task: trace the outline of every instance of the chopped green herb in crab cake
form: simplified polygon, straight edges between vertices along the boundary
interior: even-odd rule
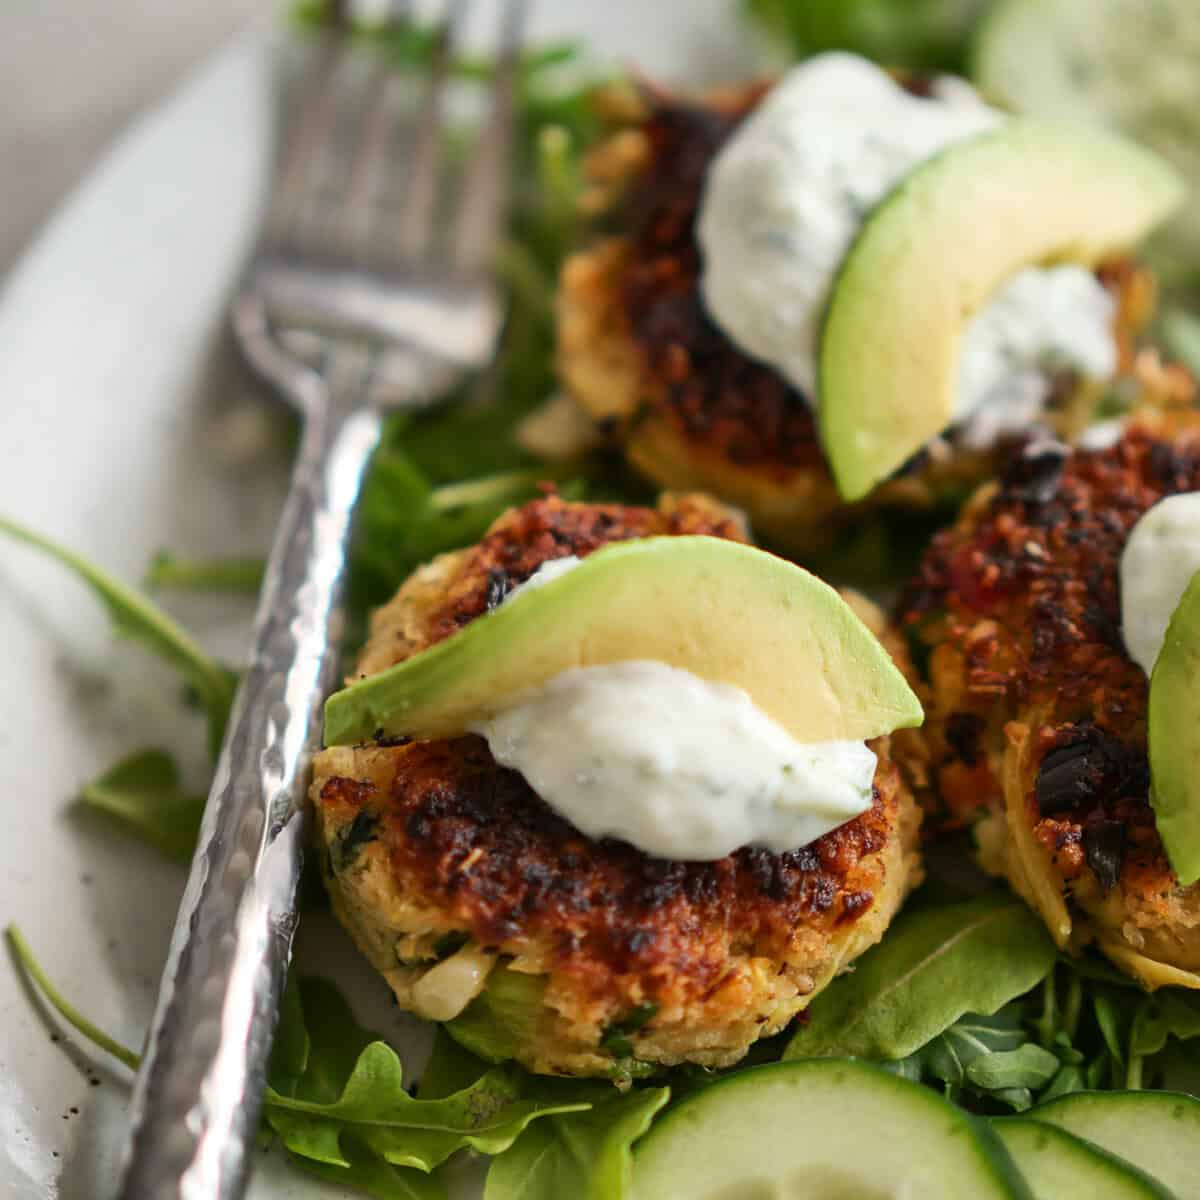
[[[863,600],[848,601],[800,568],[747,546],[740,516],[703,496],[665,496],[656,509],[573,503],[549,496],[503,515],[479,544],[420,567],[376,617],[352,686],[329,706],[338,742],[317,756],[312,796],[335,910],[406,1008],[440,1021],[469,1048],[489,1059],[512,1057],[536,1072],[632,1077],[685,1061],[716,1067],[736,1063],[758,1038],[780,1031],[834,975],[879,938],[917,876],[915,806],[889,755],[889,731],[921,720],[920,706],[868,624],[879,618]]]

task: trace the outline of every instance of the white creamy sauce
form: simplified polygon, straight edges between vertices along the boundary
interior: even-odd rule
[[[1161,649],[1169,622],[1194,574],[1200,569],[1200,491],[1167,497],[1148,510],[1136,523],[1130,533],[1120,560],[1120,583],[1123,636],[1128,654],[1150,675]]]
[[[835,274],[868,212],[913,167],[949,145],[998,126],[1004,119],[961,80],[944,80],[931,99],[913,97],[871,62],[847,53],[826,53],[795,68],[780,81],[725,145],[710,168],[696,229],[703,254],[702,293],[712,317],[744,351],[770,364],[810,397],[814,396],[820,323]],[[1068,368],[1103,378],[1115,370],[1111,298],[1091,273],[1073,265],[1020,271],[967,325],[960,358],[957,416],[980,444],[1036,415],[1049,391],[1043,370]]]
[[[871,808],[876,756],[863,742],[800,743],[754,705],[742,688],[706,681],[688,672],[657,661],[631,661],[569,670],[524,693],[497,714],[475,725],[498,761],[521,772],[541,798],[588,837],[621,837],[651,855],[682,860],[713,860],[749,844],[779,852],[804,845]]]
[[[990,445],[1002,434],[1019,432],[1035,421],[1051,390],[1051,372],[1071,370],[1095,379],[1111,378],[1118,363],[1112,329],[1115,310],[1113,299],[1091,271],[1079,266],[1064,265],[1048,268],[1026,268],[1010,279],[966,326],[959,358],[955,418],[964,424],[967,444]]]
[[[1077,447],[1082,450],[1093,452],[1111,449],[1119,442],[1125,431],[1127,423],[1125,419],[1119,417],[1096,422],[1085,429],[1076,440]]]
[[[501,603],[507,603],[524,592],[538,588],[565,574],[583,561],[575,555],[568,555],[560,558],[547,560],[540,564],[531,576],[507,594]]]

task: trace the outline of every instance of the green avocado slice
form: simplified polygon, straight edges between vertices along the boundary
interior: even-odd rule
[[[822,440],[841,496],[859,500],[952,422],[960,337],[968,321],[1002,283],[1026,266],[1066,261],[1090,265],[1138,241],[1183,199],[1183,186],[1173,170],[1156,155],[1116,135],[1092,129],[1016,118],[996,130],[954,145],[911,171],[884,199],[864,223],[834,283],[819,346],[819,415]]]
[[[1148,736],[1152,802],[1157,830],[1179,882],[1186,887],[1200,878],[1200,571],[1191,580],[1173,614],[1151,675],[1148,708]]]
[[[922,707],[886,651],[833,588],[785,559],[737,542],[703,535],[634,540],[604,547],[567,572],[514,597],[445,640],[379,674],[358,681],[329,699],[325,715],[326,744],[353,744],[382,734],[429,738],[459,735],[476,721],[501,709],[512,697],[569,669],[638,660],[655,660],[746,691],[758,707],[803,743],[867,739],[922,722]]]

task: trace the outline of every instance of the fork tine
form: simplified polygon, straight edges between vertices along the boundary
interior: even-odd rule
[[[275,242],[282,241],[297,219],[309,196],[309,175],[317,149],[330,140],[336,115],[333,84],[345,50],[344,28],[347,6],[343,0],[333,5],[331,26],[324,30],[320,43],[304,73],[299,88],[301,97],[299,111],[285,135],[275,182],[263,228],[266,240]]]
[[[474,274],[489,268],[507,211],[514,118],[516,81],[527,0],[505,0],[502,16],[500,50],[492,89],[490,113],[486,124],[481,131],[477,150],[463,180],[460,204],[451,230],[451,255],[454,266],[463,274]]]
[[[443,100],[455,33],[465,14],[467,0],[451,0],[447,15],[439,28],[423,107],[419,117],[412,152],[407,165],[407,179],[399,215],[396,239],[401,263],[415,263],[425,256],[431,244],[442,149],[441,123]]]
[[[336,240],[347,257],[361,260],[368,251],[371,228],[377,215],[377,206],[391,143],[394,137],[396,113],[402,80],[392,64],[382,59],[374,67],[367,85],[361,129],[350,164],[344,198],[337,220]],[[385,22],[394,29],[402,29],[411,18],[411,0],[392,0]]]

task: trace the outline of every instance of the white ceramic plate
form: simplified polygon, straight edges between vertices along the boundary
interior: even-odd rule
[[[236,364],[223,331],[225,301],[252,239],[268,159],[272,48],[245,38],[230,45],[120,141],[53,219],[11,276],[0,300],[0,511],[60,539],[126,579],[138,580],[156,548],[188,554],[255,553],[267,545],[284,483],[273,409],[263,404]],[[79,784],[135,748],[161,744],[176,751],[195,784],[204,780],[202,728],[180,702],[177,681],[133,648],[114,643],[102,612],[72,577],[30,552],[3,540],[0,544],[0,920],[17,922],[55,980],[89,1015],[127,1044],[138,1047],[148,1021],[185,872],[111,829],[69,809]],[[90,1200],[112,1194],[129,1090],[127,1071],[61,1038],[5,963],[0,966],[0,1200]],[[727,0],[602,4],[556,0],[536,11],[538,36],[578,35],[602,58],[630,61],[667,77],[697,79],[736,73],[750,62]],[[346,979],[364,1020],[420,1054],[412,1035],[342,937],[307,923],[300,948],[307,965]],[[209,645],[234,658],[245,641],[250,604],[191,601],[174,609]],[[278,1197],[332,1195],[266,1156],[251,1194]]]

